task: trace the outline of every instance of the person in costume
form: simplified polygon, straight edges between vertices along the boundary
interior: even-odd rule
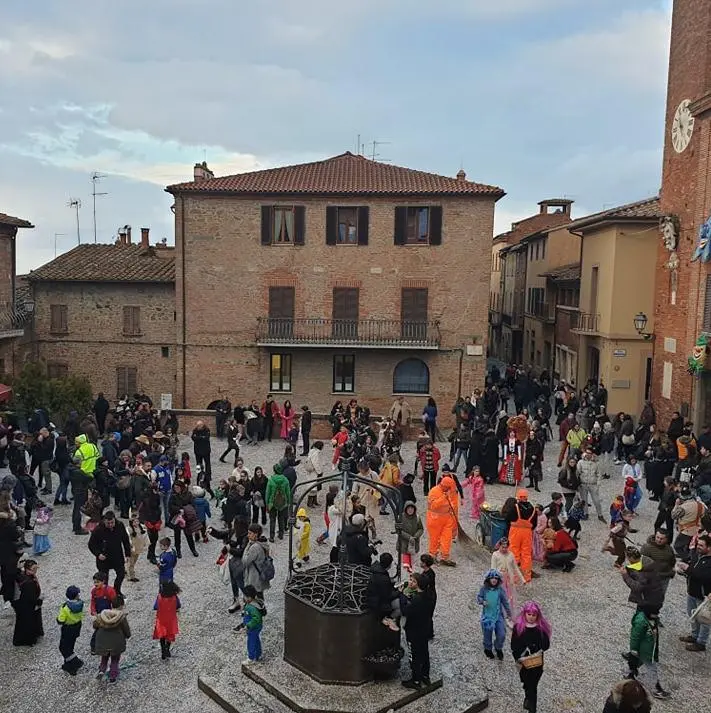
[[[515,486],[521,481],[523,474],[523,445],[517,438],[515,432],[510,430],[508,440],[504,443],[503,450],[503,462],[499,471],[499,483]]]
[[[526,583],[530,581],[534,575],[532,568],[533,530],[537,524],[537,514],[534,508],[528,501],[528,492],[524,488],[517,491],[517,498],[515,504],[507,512],[506,518],[509,523],[509,539],[511,550],[524,576]]]
[[[456,564],[450,558],[450,551],[452,542],[458,531],[459,498],[454,480],[449,476],[445,476],[429,492],[427,497],[428,507],[426,522],[429,540],[429,552],[435,558],[440,554],[440,563],[446,566],[452,566]]]
[[[503,647],[506,636],[506,621],[512,618],[511,608],[502,583],[502,574],[497,570],[491,569],[485,575],[483,584],[477,596],[477,604],[482,607],[480,620],[483,636],[484,654],[490,659],[494,659],[494,649],[499,660],[503,660]]]
[[[490,569],[499,571],[502,576],[502,584],[512,610],[515,611],[516,607],[516,586],[525,584],[525,580],[523,575],[509,546],[509,541],[506,536],[500,539],[492,553]]]

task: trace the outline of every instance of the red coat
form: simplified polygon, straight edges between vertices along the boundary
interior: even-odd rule
[[[432,457],[433,469],[436,474],[439,469],[439,464],[441,456],[439,449],[435,446],[433,446],[432,451]],[[423,472],[426,468],[427,453],[427,449],[421,448],[418,453],[418,458]]]
[[[272,401],[269,406],[266,401],[262,403],[261,410],[261,415],[266,418],[267,414],[267,410],[270,405],[271,416],[273,420],[277,420],[279,417],[279,408],[276,401]]]
[[[178,618],[177,613],[181,605],[178,596],[164,597],[159,594],[154,605],[154,609],[156,612],[156,617],[153,635],[153,639],[165,639],[172,643],[179,632]]]

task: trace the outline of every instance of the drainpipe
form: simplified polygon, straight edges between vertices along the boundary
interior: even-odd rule
[[[181,290],[182,312],[182,323],[181,327],[182,333],[182,408],[187,409],[186,400],[186,333],[187,335],[186,322],[187,317],[186,308],[186,283],[185,279],[186,259],[185,254],[186,250],[185,239],[185,225],[184,202],[184,196],[180,195],[180,221],[181,251]]]

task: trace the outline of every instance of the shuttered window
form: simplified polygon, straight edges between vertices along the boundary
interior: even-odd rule
[[[140,314],[140,307],[136,306],[123,306],[123,334],[127,336],[137,336],[141,335]]]
[[[422,340],[426,338],[427,328],[428,304],[428,288],[403,288],[401,299],[401,330],[403,339],[412,340]]]
[[[117,367],[117,397],[120,398],[126,395],[131,396],[138,392],[137,383],[137,368],[126,366],[124,367]]]
[[[57,379],[66,378],[68,374],[68,368],[67,364],[55,362],[47,362],[47,375],[49,379]]]
[[[295,287],[269,287],[269,336],[276,338],[284,338],[292,336],[295,305]]]
[[[412,206],[410,207],[395,207],[394,241],[395,245],[440,245],[442,241],[442,206]]]
[[[332,331],[334,337],[343,338],[353,338],[357,337],[358,329],[359,307],[359,288],[344,288],[340,287],[333,289],[333,303],[332,314],[333,326]]]
[[[328,206],[326,217],[326,244],[331,245],[367,245],[369,232],[369,210],[368,206],[352,207],[344,207]]]
[[[706,278],[704,303],[703,320],[703,332],[711,332],[711,275],[707,275]]]
[[[266,245],[305,245],[305,206],[262,206],[261,244]]]
[[[55,333],[68,333],[68,305],[63,305],[54,304],[50,306],[50,332]]]

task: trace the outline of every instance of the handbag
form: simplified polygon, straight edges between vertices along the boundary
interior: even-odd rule
[[[690,619],[700,625],[705,626],[711,625],[711,601],[706,597],[698,607],[693,610],[690,616]]]
[[[538,668],[543,666],[543,651],[541,650],[535,653],[531,654],[529,649],[527,648],[523,655],[518,659],[518,663],[525,669],[529,669]]]
[[[229,568],[229,559],[225,558],[219,566],[219,572],[220,578],[223,584],[226,585],[230,584],[231,580]]]
[[[635,441],[634,435],[628,434],[626,434],[621,436],[622,444],[627,446],[634,445]]]

